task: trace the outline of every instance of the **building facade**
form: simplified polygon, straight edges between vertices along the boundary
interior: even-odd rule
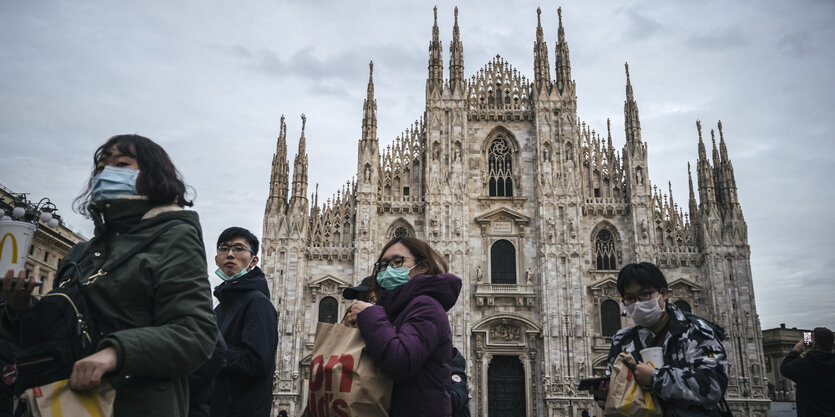
[[[783,359],[792,351],[794,347],[802,338],[804,332],[811,332],[812,330],[797,329],[796,327],[788,328],[782,322],[780,327],[771,329],[763,330],[763,347],[765,362],[766,377],[768,382],[768,397],[775,401],[795,401],[796,385],[793,381],[785,377],[781,374],[780,369]]]
[[[61,220],[56,228],[49,228],[45,222],[40,221],[33,238],[25,265],[27,273],[35,276],[37,280],[42,281],[43,285],[35,290],[34,294],[44,294],[52,288],[59,262],[75,244],[87,240],[81,233],[73,230]],[[0,207],[5,211],[9,211],[17,205],[23,204],[25,195],[13,192],[0,184]]]
[[[540,22],[535,27],[534,74],[528,79],[498,55],[465,79],[463,47],[456,10],[448,63],[445,67],[436,13],[430,40],[425,113],[385,150],[379,145],[372,63],[357,155],[356,177],[321,206],[316,189],[309,200],[304,115],[291,177],[287,148],[287,127],[282,117],[263,226],[263,268],[271,284],[272,299],[280,313],[274,408],[297,413],[304,406],[310,357],[317,321],[335,321],[343,315],[349,303],[341,299],[341,291],[369,274],[382,246],[394,236],[408,235],[426,240],[449,260],[450,269],[464,280],[460,298],[449,314],[454,344],[466,356],[473,416],[579,416],[583,410],[601,416],[590,396],[576,390],[579,379],[603,373],[612,333],[629,324],[623,317],[616,285],[617,270],[628,262],[650,261],[659,265],[670,281],[670,302],[723,325],[730,335],[725,344],[730,360],[728,398],[737,416],[765,416],[768,408],[760,327],[755,307],[746,224],[737,197],[737,188],[720,121],[717,138],[712,128],[707,147],[697,121],[695,184],[691,177],[686,214],[670,193],[663,193],[650,182],[646,143],[642,139],[638,108],[626,67],[625,143],[621,149],[614,148],[610,125],[603,137],[578,117],[576,89],[561,14],[555,50],[548,49]]]

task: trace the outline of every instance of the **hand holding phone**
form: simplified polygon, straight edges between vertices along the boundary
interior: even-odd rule
[[[803,341],[804,345],[808,347],[811,346],[812,342],[811,332],[803,332]]]

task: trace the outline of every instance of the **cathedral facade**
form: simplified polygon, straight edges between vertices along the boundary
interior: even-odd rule
[[[370,274],[382,246],[393,237],[407,235],[426,240],[449,260],[450,270],[464,280],[458,302],[449,313],[454,345],[466,356],[473,416],[579,416],[583,410],[601,416],[589,394],[575,390],[580,379],[603,373],[612,334],[632,322],[624,318],[615,280],[620,266],[646,260],[661,266],[670,284],[670,302],[723,326],[728,331],[729,383],[727,397],[737,416],[766,416],[768,408],[760,327],[755,307],[746,224],[739,204],[733,168],[727,152],[721,122],[706,141],[698,121],[696,180],[691,179],[687,210],[650,183],[646,144],[642,140],[638,109],[626,66],[625,143],[621,149],[614,148],[610,125],[604,138],[578,118],[576,92],[561,15],[553,62],[540,23],[536,22],[533,78],[525,77],[498,55],[466,79],[457,7],[446,69],[436,13],[429,50],[425,113],[388,147],[379,148],[372,64],[358,145],[355,177],[323,205],[318,203],[318,190],[308,198],[308,162],[305,148],[304,119],[291,177],[286,143],[287,129],[282,117],[263,226],[262,267],[270,282],[272,299],[280,315],[273,409],[297,413],[304,407],[311,350],[318,321],[338,322],[349,305],[340,292]]]

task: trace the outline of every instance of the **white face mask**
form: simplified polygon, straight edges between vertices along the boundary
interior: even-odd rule
[[[644,301],[637,301],[625,307],[626,315],[630,318],[638,325],[644,327],[650,327],[658,322],[662,317],[665,311],[660,308],[659,301],[660,293],[657,297]]]

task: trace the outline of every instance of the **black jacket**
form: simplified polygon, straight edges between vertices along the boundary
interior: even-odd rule
[[[213,382],[215,378],[225,365],[226,345],[222,335],[218,330],[217,342],[211,357],[204,365],[188,377],[189,387],[189,417],[209,417],[211,414],[211,398],[213,391]]]
[[[214,294],[220,302],[215,309],[218,325],[227,345],[226,364],[215,380],[211,411],[212,417],[242,416],[250,417],[269,416],[272,402],[272,392],[276,350],[278,341],[276,311],[270,300],[267,283],[263,273],[258,267],[254,267],[251,271],[236,280],[225,282],[215,288]]]
[[[798,417],[823,416],[835,416],[835,354],[818,351],[809,351],[803,358],[798,351],[792,350],[782,362],[780,371],[783,376],[792,380],[797,384],[796,396]]]
[[[462,354],[457,349],[453,347],[453,356],[450,364],[451,368],[452,380],[450,386],[450,394],[452,409],[452,417],[470,417],[469,402],[469,394],[467,385],[466,366],[466,361]]]

